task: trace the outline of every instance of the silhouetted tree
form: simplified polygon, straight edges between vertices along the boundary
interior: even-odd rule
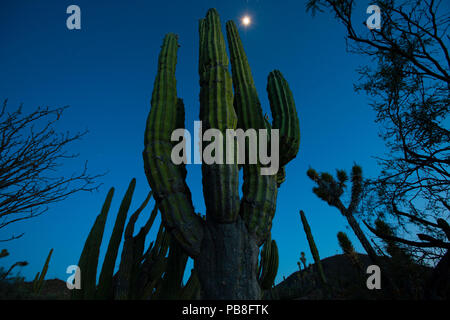
[[[67,107],[54,108],[44,107],[39,107],[30,113],[24,114],[21,106],[12,112],[7,111],[7,100],[5,100],[0,110],[0,229],[4,228],[10,224],[37,216],[45,212],[50,204],[60,201],[79,191],[92,191],[98,187],[94,180],[101,175],[88,175],[86,165],[80,172],[69,175],[65,172],[59,171],[63,161],[77,156],[66,151],[67,147],[73,142],[81,138],[87,131],[73,134],[67,133],[57,133],[54,128],[54,123],[58,121]],[[24,234],[20,234],[0,241],[7,241],[16,239]]]
[[[395,226],[403,230],[405,234],[418,233],[419,242],[407,235],[403,237],[384,234],[371,228],[378,237],[410,246],[417,259],[439,262],[436,270],[440,270],[440,276],[448,279],[450,267],[450,230],[446,221],[450,216],[450,186],[449,182],[450,146],[450,132],[448,128],[448,119],[450,95],[450,57],[448,49],[450,14],[440,8],[441,1],[410,0],[401,2],[392,0],[373,1],[381,10],[381,29],[370,29],[354,23],[354,0],[309,0],[307,9],[315,11],[330,10],[345,28],[347,45],[351,52],[369,57],[372,61],[371,65],[358,69],[362,80],[354,86],[357,91],[362,90],[372,97],[372,106],[377,115],[376,121],[382,126],[381,134],[390,152],[379,159],[382,170],[379,178],[371,180],[365,192],[366,208],[374,221],[377,217],[372,212],[377,212],[381,216],[387,214],[394,218]],[[442,281],[434,280],[436,284]]]

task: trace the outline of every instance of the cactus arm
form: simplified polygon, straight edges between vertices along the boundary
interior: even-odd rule
[[[199,62],[200,84],[200,120],[205,131],[209,129],[218,129],[225,138],[227,129],[236,129],[237,123],[237,117],[233,105],[233,95],[232,80],[228,70],[228,59],[218,13],[215,9],[209,9],[205,19],[200,20],[199,30],[200,36],[200,58]],[[239,212],[239,176],[237,163],[225,164],[226,145],[224,139],[223,143],[222,164],[215,163],[211,164],[202,164],[203,188],[207,217],[211,218],[218,223],[230,223],[237,219]]]
[[[244,171],[243,198],[241,202],[241,208],[240,213],[243,218],[250,233],[256,237],[258,245],[262,245],[270,231],[272,226],[272,222],[276,208],[277,193],[278,193],[276,175],[271,176],[267,175],[260,175],[260,169],[255,165],[244,165]]]
[[[231,20],[226,23],[227,38],[229,46],[231,66],[232,66],[232,75],[234,91],[234,105],[238,118],[238,128],[241,128],[245,130],[252,128],[256,130],[261,129],[266,129],[261,106],[254,83],[247,57],[235,23]]]
[[[166,271],[163,278],[157,299],[170,300],[178,299],[181,293],[183,276],[187,261],[188,257],[185,253],[182,248],[173,237],[172,239],[171,237],[169,253],[167,261],[167,266]]]
[[[133,253],[133,265],[132,272],[130,276],[130,281],[132,285],[133,294],[135,294],[136,281],[137,281],[139,275],[140,265],[142,259],[145,246],[145,238],[153,224],[155,219],[158,212],[158,208],[156,203],[147,222],[140,230],[137,235],[133,239],[133,246],[134,244]],[[153,245],[153,243],[150,243],[150,249]]]
[[[33,281],[33,292],[37,292],[38,283],[40,272],[37,272],[37,273]]]
[[[352,213],[356,210],[358,205],[360,202],[361,195],[362,191],[362,169],[359,165],[354,165],[352,168],[351,178],[352,184],[351,195],[351,199],[347,210]]]
[[[286,179],[286,171],[284,166],[282,167],[281,167],[277,174],[277,179],[276,177],[277,185],[278,189],[281,185]]]
[[[118,274],[116,287],[114,297],[119,300],[132,298],[131,293],[133,289],[133,277],[136,271],[136,267],[142,255],[146,236],[150,227],[148,228],[147,232],[141,232],[149,223],[147,222],[145,226],[141,228],[141,230],[136,237],[133,237],[134,227],[139,215],[146,207],[153,193],[150,191],[141,206],[131,215],[128,223],[125,229],[124,238],[124,242],[121,257]],[[151,220],[154,214],[152,214],[149,220]]]
[[[52,250],[51,248],[47,257],[42,270],[40,274],[39,282],[39,286],[38,291],[40,291],[42,287],[43,283],[44,280],[47,273],[51,257],[53,252],[53,247]]]
[[[275,279],[277,274],[279,261],[278,249],[275,240],[271,240],[269,236],[264,245],[261,256],[260,269],[261,271],[259,281],[260,285],[263,290],[268,290],[272,288]]]
[[[148,220],[144,226],[142,227],[141,228],[137,235],[134,238],[142,243],[142,246],[144,246],[145,242],[145,238],[152,226],[157,215],[158,211],[158,208],[156,203],[155,205]]]
[[[170,236],[163,224],[160,224],[156,239],[153,245],[150,246],[145,254],[144,253],[141,271],[138,277],[137,284],[142,287],[139,291],[146,295],[151,292],[149,288],[151,287],[155,288],[160,282],[160,278],[166,269],[167,261],[166,256],[168,249],[170,240]]]
[[[385,244],[385,248],[386,252],[390,255],[393,261],[402,261],[402,263],[411,263],[411,257],[407,250],[400,246],[399,246],[397,242],[387,239],[388,240],[383,240]],[[395,237],[395,233],[393,229],[385,222],[379,218],[375,219],[375,223],[377,234],[388,236],[390,238]]]
[[[164,40],[159,58],[157,75],[154,84],[154,88],[151,101],[151,109],[147,121],[144,143],[145,147],[143,154],[146,175],[162,215],[163,221],[183,247],[192,257],[199,253],[201,240],[203,235],[203,228],[201,219],[195,215],[189,189],[185,181],[186,172],[184,167],[173,164],[171,160],[171,152],[173,144],[170,140],[172,132],[181,124],[180,108],[183,106],[177,98],[176,89],[175,69],[178,49],[177,36],[173,34],[167,34]]]
[[[153,296],[155,287],[160,283],[161,277],[166,270],[167,260],[166,256],[169,245],[170,238],[168,233],[161,223],[154,243],[151,243],[144,255],[138,256],[142,253],[136,253],[136,258],[140,258],[136,260],[137,268],[134,272],[133,277],[133,292],[132,299],[145,299]],[[157,206],[152,212],[157,212]]]
[[[108,193],[100,213],[97,217],[85,243],[83,250],[80,257],[78,265],[81,271],[81,290],[73,290],[73,299],[94,299],[96,290],[96,279],[97,269],[100,247],[102,241],[106,220],[109,210],[114,192],[114,188],[111,188]]]
[[[350,240],[347,235],[343,232],[338,232],[337,236],[339,244],[344,254],[350,254],[355,251],[353,246]]]
[[[112,290],[112,284],[114,269],[120,244],[121,242],[128,211],[131,204],[132,199],[136,184],[136,180],[134,177],[130,183],[121,203],[119,209],[113,229],[108,246],[101,271],[96,295],[97,299],[107,299],[111,297],[113,293]]]
[[[323,285],[327,285],[327,281],[323,270],[319,254],[313,237],[312,234],[309,224],[303,211],[300,211],[301,220],[303,225],[306,236],[310,247],[311,253],[314,259],[320,279]]]
[[[244,165],[243,197],[241,202],[240,213],[244,220],[250,233],[254,233],[260,246],[267,237],[271,227],[271,222],[275,213],[277,192],[276,181],[276,176],[261,175],[261,164],[248,164],[248,159],[250,147],[246,142],[245,150],[246,154],[245,157],[247,164]],[[232,20],[226,23],[227,36],[229,47],[234,90],[235,94],[234,99],[234,107],[238,116],[238,128],[245,131],[249,129],[255,129],[257,134],[259,129],[267,129],[264,118],[249,64],[236,25]],[[251,151],[256,152],[258,148],[256,147]]]
[[[49,263],[53,252],[53,248],[52,248],[49,253],[47,257],[42,270],[40,273],[38,272],[33,282],[33,292],[39,294],[42,288],[45,277],[48,270]]]
[[[269,271],[266,278],[262,283],[263,290],[264,288],[268,288],[270,289],[273,285],[278,271],[279,261],[279,257],[278,248],[274,239],[271,242],[271,250],[272,254],[271,255]]]
[[[145,209],[153,194],[153,193],[154,192],[150,191],[144,201],[138,209],[131,215],[127,225],[125,229],[124,236],[125,241],[126,241],[133,238],[135,224],[139,216],[144,209]],[[153,223],[155,216],[156,218],[156,214],[157,213],[153,214],[153,210],[150,218],[146,225],[150,222],[150,228]]]
[[[347,235],[343,232],[338,232],[337,236],[339,244],[343,252],[348,258],[354,267],[356,267],[359,271],[363,272],[363,266],[353,246],[353,245]]]
[[[273,120],[272,125],[273,129],[279,129],[280,137],[280,166],[284,166],[296,156],[299,150],[300,138],[300,133],[299,122],[295,104],[292,93],[287,82],[279,70],[274,70],[268,75],[267,89]]]
[[[163,224],[161,224],[153,247],[152,249],[151,256],[152,259],[156,259],[159,257],[165,257],[168,250],[170,240],[170,236],[166,229],[165,229]]]

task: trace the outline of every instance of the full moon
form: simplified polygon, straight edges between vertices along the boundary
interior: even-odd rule
[[[249,16],[244,16],[242,19],[242,21],[243,25],[248,26],[251,22],[251,20]]]

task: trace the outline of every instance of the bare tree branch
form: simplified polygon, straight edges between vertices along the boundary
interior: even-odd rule
[[[87,162],[80,172],[75,172],[69,175],[61,170],[65,160],[77,158],[77,154],[70,153],[66,150],[72,143],[82,138],[88,131],[71,134],[69,132],[61,133],[56,132],[54,127],[68,107],[53,108],[45,107],[39,107],[30,113],[24,114],[21,106],[9,113],[7,109],[7,100],[5,100],[0,110],[0,229],[17,222],[36,217],[47,211],[49,205],[63,200],[75,193],[82,191],[92,191],[97,189],[100,185],[94,181],[104,174],[92,175],[87,172]],[[6,241],[18,238],[14,236]]]

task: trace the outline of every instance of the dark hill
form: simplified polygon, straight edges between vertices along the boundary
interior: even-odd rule
[[[367,255],[361,254],[357,254],[363,268],[362,272],[353,265],[348,257],[343,254],[339,254],[321,260],[324,272],[329,285],[334,290],[328,290],[325,293],[322,289],[315,269],[315,265],[309,265],[307,269],[303,269],[292,274],[265,294],[265,299],[299,299],[306,300],[329,299],[378,299],[383,298],[383,284],[381,290],[369,290],[366,285],[367,276],[364,272],[371,263]]]

